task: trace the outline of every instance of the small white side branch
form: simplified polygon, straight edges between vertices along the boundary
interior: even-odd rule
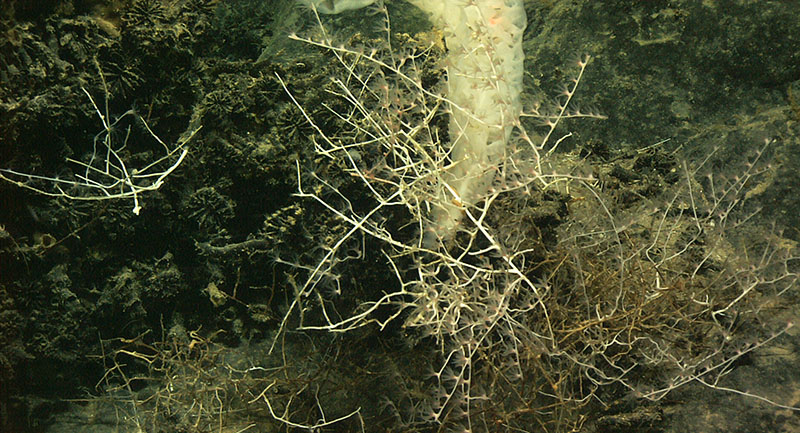
[[[71,200],[94,201],[113,199],[128,199],[133,201],[132,213],[138,215],[142,208],[140,197],[143,193],[159,189],[169,175],[177,169],[189,152],[187,144],[202,127],[190,128],[175,145],[168,145],[152,130],[145,120],[132,109],[112,120],[108,108],[108,92],[106,87],[104,109],[100,109],[91,94],[83,87],[81,89],[89,99],[102,125],[103,129],[94,137],[91,154],[82,160],[66,158],[67,162],[77,167],[72,178],[64,178],[26,173],[6,168],[0,169],[0,178],[21,187],[52,197],[61,197]],[[121,132],[122,124],[129,119],[140,121],[149,134],[163,149],[163,154],[139,167],[131,167],[130,158],[131,152],[123,152],[128,146],[131,135],[131,128],[130,124]]]

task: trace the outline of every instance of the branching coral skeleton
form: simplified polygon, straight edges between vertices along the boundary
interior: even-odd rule
[[[104,100],[102,110],[87,89],[80,87],[89,100],[102,125],[102,130],[93,139],[91,153],[83,160],[69,158],[65,160],[77,168],[73,179],[27,173],[5,168],[0,169],[0,178],[21,187],[47,196],[64,198],[70,200],[91,201],[123,199],[133,201],[132,213],[138,215],[143,207],[140,200],[142,194],[160,189],[166,180],[180,165],[188,154],[190,149],[187,144],[201,128],[199,127],[188,130],[175,145],[168,145],[152,130],[143,117],[132,109],[117,117],[112,117],[109,111],[109,91],[102,71],[99,72],[104,90]],[[124,130],[124,136],[120,143],[116,138],[120,133],[119,129],[128,120],[140,122],[152,139],[161,146],[164,153],[138,167],[132,167],[128,156],[131,133],[130,124]]]
[[[278,81],[316,133],[312,138],[317,154],[338,165],[362,186],[364,197],[347,196],[333,181],[312,172],[305,176],[298,161],[296,195],[331,211],[348,228],[313,266],[296,262],[295,268],[308,271],[304,282],[297,285],[277,335],[288,330],[346,332],[375,323],[380,330],[395,320],[437,345],[440,358],[432,374],[434,390],[426,401],[412,403],[398,419],[461,425],[467,432],[477,429],[475,413],[487,411],[486,382],[520,397],[519,408],[529,407],[541,399],[551,399],[550,407],[582,406],[592,399],[600,400],[600,387],[617,384],[641,398],[657,400],[676,388],[692,382],[727,391],[719,382],[737,359],[785,334],[790,325],[740,350],[724,340],[709,339],[710,346],[690,356],[675,344],[684,326],[696,326],[722,333],[731,331],[721,318],[735,307],[754,315],[755,310],[743,307],[757,301],[756,293],[778,297],[797,285],[796,256],[781,246],[766,244],[760,250],[764,260],[740,272],[731,259],[721,263],[716,275],[707,276],[708,261],[719,260],[721,246],[736,229],[731,217],[747,200],[750,183],[763,173],[760,150],[735,182],[709,182],[701,190],[698,179],[710,156],[691,167],[682,164],[683,183],[668,191],[665,207],[633,216],[635,223],[617,224],[618,215],[597,180],[548,167],[565,166],[555,148],[571,135],[556,133],[561,120],[570,117],[605,118],[593,113],[569,110],[590,59],[585,57],[576,62],[577,72],[550,114],[536,107],[518,115],[538,118],[545,130],[534,139],[517,118],[504,120],[516,132],[500,156],[482,160],[480,168],[457,169],[473,160],[458,156],[436,125],[437,115],[473,112],[439,91],[421,86],[422,67],[434,48],[430,45],[406,50],[402,57],[381,51],[333,44],[318,14],[321,39],[291,35],[292,39],[330,52],[343,70],[325,90],[345,104],[326,106],[328,115],[345,125],[338,131],[323,129],[280,75]],[[497,203],[523,199],[533,191],[567,191],[584,199],[574,218],[587,217],[564,226],[560,246],[567,249],[558,266],[542,277],[540,268],[548,266],[531,259],[543,246],[492,223],[500,211]],[[337,255],[358,236],[370,237],[383,247],[380,252],[398,283],[348,314],[342,312],[320,292],[321,275],[336,274]],[[660,368],[669,376],[662,385],[643,386],[634,373],[645,368]],[[491,180],[464,197],[453,173]],[[709,287],[701,294],[678,291],[684,285],[716,285],[717,299],[709,300]],[[399,230],[386,228],[386,215],[406,212],[407,222]],[[651,234],[631,234],[632,227],[650,221]],[[688,251],[706,246],[705,256],[694,262]],[[687,304],[680,313],[663,310],[670,302]],[[563,286],[559,275],[567,271],[575,286]],[[584,300],[564,300],[583,291]],[[451,126],[451,139],[460,133]]]

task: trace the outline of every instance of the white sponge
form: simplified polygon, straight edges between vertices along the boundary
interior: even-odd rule
[[[450,166],[443,175],[437,200],[433,203],[431,234],[430,238],[446,239],[452,237],[462,217],[464,206],[471,206],[484,199],[504,158],[507,144],[520,112],[520,94],[522,90],[523,64],[522,35],[527,22],[522,0],[408,0],[429,15],[433,23],[443,31],[448,51],[447,68],[448,79],[446,96],[450,104]],[[306,4],[315,6],[320,12],[332,14],[373,4],[375,0],[299,0]]]
[[[446,239],[452,236],[461,220],[464,206],[475,205],[484,198],[497,174],[497,169],[504,159],[507,143],[521,110],[520,95],[522,88],[523,64],[522,35],[527,24],[522,0],[409,0],[415,5],[429,13],[434,23],[443,30],[448,51],[447,68],[447,97],[451,104],[450,137],[452,141],[450,153],[451,165],[443,179],[448,184],[443,186],[438,203],[434,203],[433,226],[429,228],[438,238]]]

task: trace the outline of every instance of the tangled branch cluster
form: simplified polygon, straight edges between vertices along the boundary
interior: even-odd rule
[[[623,389],[638,397],[655,400],[692,381],[718,390],[737,359],[783,335],[792,323],[777,325],[764,319],[797,284],[797,257],[778,232],[754,225],[756,212],[748,209],[751,192],[771,169],[764,161],[768,141],[735,176],[725,180],[707,173],[711,154],[702,161],[674,163],[671,180],[657,196],[639,198],[634,206],[619,204],[619,192],[606,190],[598,178],[578,174],[584,161],[557,151],[559,122],[568,117],[601,117],[568,109],[589,59],[578,60],[574,79],[549,110],[530,110],[526,115],[540,121],[537,135],[515,120],[516,138],[507,151],[489,191],[476,204],[450,203],[446,173],[455,162],[450,159],[448,135],[439,120],[456,108],[427,77],[438,56],[437,44],[409,38],[400,51],[387,27],[387,39],[354,47],[336,44],[320,22],[320,36],[292,38],[331,53],[341,70],[326,87],[332,102],[324,113],[311,115],[286,81],[280,82],[316,133],[313,138],[317,154],[353,180],[345,191],[342,180],[304,172],[298,162],[298,197],[310,200],[338,217],[348,230],[326,247],[324,255],[314,264],[292,264],[307,275],[297,286],[280,330],[347,332],[375,323],[381,329],[399,320],[418,342],[439,348],[427,377],[429,395],[390,406],[406,425],[447,424],[469,431],[492,431],[497,424],[510,428],[540,424],[572,429],[584,421],[573,409],[591,402],[607,403],[607,389]],[[349,312],[323,291],[322,282],[337,274],[337,265],[355,248],[359,257],[380,254],[397,285],[377,288],[373,296]],[[464,216],[453,239],[438,238],[429,215],[439,206],[459,205]],[[556,228],[536,227],[531,216],[547,197],[556,195],[569,210]]]

